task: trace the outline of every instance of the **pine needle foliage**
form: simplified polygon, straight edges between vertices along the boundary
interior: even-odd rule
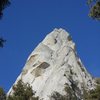
[[[6,100],[6,94],[4,90],[2,89],[4,88],[0,88],[0,100]]]
[[[8,0],[0,0],[0,18],[2,18],[3,12],[3,11],[6,7],[10,5],[10,1]]]
[[[39,100],[39,98],[34,96],[35,94],[35,92],[33,92],[32,87],[28,84],[23,83],[22,80],[19,80],[16,85],[13,86],[13,91],[14,91],[12,95],[9,95],[7,100]]]
[[[98,20],[100,20],[100,0],[88,0],[87,4],[88,4],[90,8],[89,15],[91,18]]]

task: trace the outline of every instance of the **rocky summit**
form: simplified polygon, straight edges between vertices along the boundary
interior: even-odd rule
[[[59,28],[61,29],[55,29],[45,37],[45,38],[34,50],[30,55],[27,60],[25,65],[21,73],[18,77],[14,84],[16,84],[20,79],[25,83],[29,83],[32,87],[32,89],[37,93],[34,95],[39,96],[39,100],[56,100],[54,99],[52,99],[52,97],[54,93],[58,93],[62,95],[67,95],[67,89],[71,91],[76,96],[77,100],[82,100],[82,98],[83,90],[86,89],[87,91],[93,89],[95,86],[95,82],[91,75],[89,74],[84,66],[81,61],[78,55],[77,54],[75,47],[75,44],[72,39],[68,32],[67,32],[63,29]],[[9,94],[11,94],[13,90],[12,91],[12,87],[9,91]],[[60,100],[61,99],[56,99],[58,100]]]

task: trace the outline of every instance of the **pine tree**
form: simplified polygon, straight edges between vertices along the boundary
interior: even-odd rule
[[[6,94],[3,89],[4,88],[0,88],[0,100],[6,100]]]
[[[19,80],[16,85],[13,86],[13,94],[11,95],[9,95],[7,100],[38,100],[39,98],[38,97],[34,97],[35,93],[34,91],[33,93],[32,87],[28,84],[23,83],[22,80]]]
[[[9,5],[10,5],[10,1],[8,0],[0,0],[0,18],[1,18],[3,14],[3,10]]]
[[[93,18],[93,19],[100,20],[100,0],[88,0],[88,4],[90,8],[89,16]]]

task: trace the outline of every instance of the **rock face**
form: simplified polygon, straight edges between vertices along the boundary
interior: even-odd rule
[[[50,97],[54,91],[58,92],[63,95],[65,94],[65,84],[69,85],[70,88],[72,88],[72,84],[74,84],[77,86],[79,93],[77,92],[75,93],[77,97],[77,98],[82,99],[80,95],[83,93],[82,89],[85,88],[88,90],[93,89],[95,84],[94,80],[91,76],[87,71],[82,63],[80,59],[77,55],[77,53],[75,49],[75,44],[72,40],[71,36],[63,29],[55,29],[50,33],[46,36],[46,37],[36,48],[31,54],[28,58],[26,63],[22,71],[22,72],[17,79],[15,83],[20,79],[22,79],[23,82],[28,83],[32,86],[33,90],[36,91],[36,96],[39,96],[40,100],[52,100],[54,99],[50,99]],[[9,91],[9,95],[12,91],[12,87]],[[76,91],[75,88],[74,91]]]

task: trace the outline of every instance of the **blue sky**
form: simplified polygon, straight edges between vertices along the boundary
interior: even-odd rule
[[[55,28],[63,28],[69,32],[73,39],[76,44],[76,46],[78,54],[86,67],[87,70],[95,77],[100,77],[100,22],[92,19],[88,17],[89,8],[86,4],[86,0],[79,0],[75,1],[69,0],[12,0],[11,6],[6,9],[5,9],[3,18],[0,22],[0,36],[4,37],[7,41],[4,48],[2,50],[0,47],[0,86],[2,86],[7,92],[11,86],[15,81],[17,77],[20,73],[29,55],[38,44],[40,42],[44,39],[45,36]]]

